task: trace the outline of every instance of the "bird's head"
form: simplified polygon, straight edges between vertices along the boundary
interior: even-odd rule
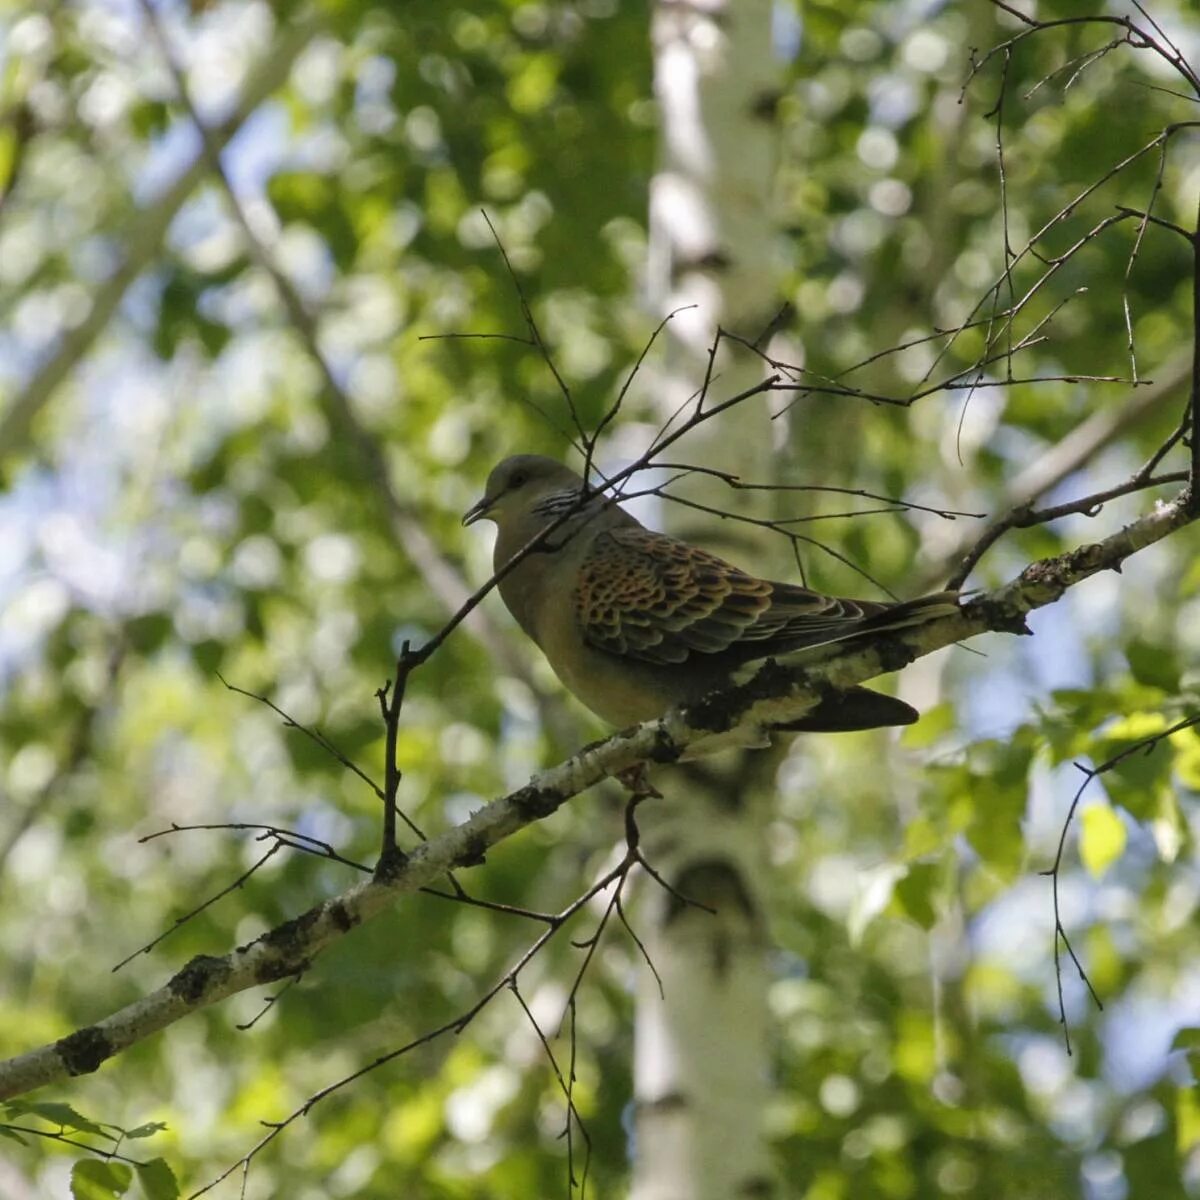
[[[502,527],[531,518],[539,519],[544,524],[578,501],[583,482],[577,473],[555,460],[540,455],[522,454],[503,459],[488,476],[483,497],[463,515],[463,526],[469,525],[483,518],[492,520]]]

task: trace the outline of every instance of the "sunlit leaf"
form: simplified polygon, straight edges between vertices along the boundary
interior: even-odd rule
[[[71,1190],[72,1200],[108,1200],[125,1195],[132,1180],[132,1169],[128,1164],[91,1158],[80,1160],[73,1164],[71,1172]]]
[[[167,1124],[163,1122],[150,1122],[128,1130],[124,1131],[124,1137],[128,1139],[139,1139],[153,1136],[158,1133],[164,1131],[168,1128]]]
[[[1175,693],[1179,689],[1181,666],[1178,656],[1170,647],[1149,642],[1142,639],[1135,639],[1126,646],[1125,652],[1134,677],[1141,683],[1160,688],[1166,693]]]
[[[1195,1086],[1179,1087],[1176,1093],[1175,1117],[1176,1121],[1176,1148],[1181,1155],[1187,1153],[1200,1142],[1200,1093]]]
[[[1101,878],[1124,851],[1127,837],[1125,824],[1111,807],[1096,803],[1084,807],[1079,815],[1081,827],[1080,838],[1080,856],[1089,873],[1096,879]]]
[[[1200,1027],[1188,1026],[1180,1029],[1172,1040],[1171,1050],[1185,1050],[1190,1054],[1200,1050]]]
[[[176,1179],[169,1165],[161,1157],[137,1164],[135,1169],[140,1187],[147,1200],[177,1200],[180,1190]]]
[[[933,863],[915,863],[910,866],[906,875],[895,884],[894,895],[904,913],[924,928],[929,929],[938,920],[935,902],[936,890],[940,874],[939,864]]]
[[[53,1125],[102,1136],[112,1136],[111,1131],[107,1131],[81,1114],[72,1106],[64,1102],[15,1100],[6,1103],[5,1108],[13,1115],[24,1114],[36,1116]]]

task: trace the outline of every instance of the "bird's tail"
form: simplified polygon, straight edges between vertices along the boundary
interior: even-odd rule
[[[812,710],[797,720],[772,727],[781,732],[842,732],[912,724],[920,718],[918,711],[900,699],[862,687],[854,687],[826,697]]]
[[[862,633],[871,633],[911,627],[958,611],[962,593],[952,590],[930,594],[910,600],[881,606],[879,611],[867,616],[853,632],[852,636]]]
[[[799,732],[838,732],[910,724],[919,719],[918,711],[897,698],[859,686],[827,696],[817,707],[797,721],[777,726],[780,731]],[[881,632],[909,628],[958,611],[960,595],[958,591],[945,591],[886,606],[868,616],[851,631],[833,641],[841,643]]]
[[[944,591],[905,601],[888,604],[870,601],[852,601],[862,614],[856,619],[832,622],[823,630],[807,631],[790,647],[779,647],[774,656],[786,661],[813,656],[811,652],[889,631],[910,628],[958,611],[961,592]]]

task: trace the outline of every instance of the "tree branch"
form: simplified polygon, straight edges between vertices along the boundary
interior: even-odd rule
[[[206,146],[154,203],[132,214],[122,240],[124,250],[119,267],[95,290],[86,316],[77,326],[64,333],[55,352],[36,372],[0,419],[0,459],[23,445],[32,420],[83,357],[108,324],[130,285],[160,253],[163,239],[176,214],[210,170],[210,148]],[[227,117],[209,130],[218,150],[230,141],[253,112],[287,80],[292,64],[323,24],[315,13],[291,15],[282,26],[269,52],[247,77],[239,101]]]
[[[370,429],[363,424],[320,343],[319,314],[311,310],[268,246],[257,233],[221,160],[216,131],[205,123],[191,98],[184,73],[177,62],[151,0],[139,0],[147,26],[172,77],[178,97],[206,148],[206,157],[226,197],[230,212],[253,261],[271,280],[289,323],[320,374],[323,385],[321,400],[331,426],[345,433],[355,448],[374,493],[381,499],[388,523],[400,546],[445,610],[454,615],[470,600],[471,588],[428,533],[420,516],[402,501],[394,486],[384,450]],[[528,662],[485,612],[475,610],[466,618],[467,627],[508,674],[529,682]],[[533,688],[544,722],[554,727],[560,737],[567,740],[574,729],[541,701],[539,689]]]
[[[1191,379],[1193,369],[1191,352],[1184,352],[1167,362],[1156,371],[1153,384],[1136,389],[1126,403],[1098,410],[1057,442],[1016,476],[1008,486],[1005,506],[1015,508],[1031,504],[1091,461],[1095,455],[1159,407],[1163,400]]]
[[[1025,614],[1056,601],[1068,588],[1103,570],[1119,570],[1128,557],[1196,520],[1187,490],[1103,540],[1030,565],[1012,583],[967,602],[958,612],[914,628],[813,650],[798,667],[768,661],[747,684],[715,694],[587,747],[563,763],[533,777],[528,785],[483,807],[462,824],[416,847],[391,878],[365,880],[226,955],[195,957],[162,987],[107,1017],[64,1038],[0,1063],[0,1099],[97,1069],[105,1060],[187,1015],[244,990],[307,970],[313,959],[356,926],[380,914],[398,898],[430,884],[453,868],[477,864],[485,850],[557,810],[566,800],[610,775],[647,761],[663,762],[710,753],[733,744],[763,742],[771,726],[797,720],[833,688],[847,688],[899,669],[923,655],[987,631],[1026,633]]]

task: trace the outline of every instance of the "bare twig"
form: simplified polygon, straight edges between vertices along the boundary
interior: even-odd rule
[[[242,1032],[248,1031],[254,1027],[292,987],[296,986],[301,980],[304,972],[299,972],[288,980],[280,991],[264,998],[263,1004],[257,1014],[248,1021],[237,1024],[236,1028]]]
[[[1058,441],[1014,478],[1007,488],[1007,504],[1012,507],[1034,502],[1095,458],[1097,454],[1158,408],[1163,400],[1191,377],[1191,354],[1184,354],[1170,360],[1156,371],[1156,382],[1138,390],[1121,404],[1098,411]]]
[[[1005,533],[1014,528],[1028,528],[1075,514],[1095,516],[1108,501],[1150,488],[1188,481],[1187,472],[1177,472],[1155,477],[1146,477],[1139,471],[1130,479],[1121,484],[1089,494],[1075,500],[1037,510],[1028,505],[1017,506],[992,524],[979,538],[959,563],[946,582],[946,587],[951,590],[960,588],[986,552]]]
[[[117,972],[134,959],[149,952],[173,932],[230,893],[239,889],[273,857],[281,847],[281,842],[275,841],[260,858],[229,884],[183,915],[175,919],[171,927],[146,944],[128,955],[113,966],[112,971]]]
[[[558,767],[540,773],[527,786],[478,810],[461,824],[415,847],[402,868],[389,880],[366,879],[259,938],[220,957],[199,956],[162,987],[69,1036],[0,1063],[0,1099],[73,1075],[93,1072],[114,1055],[191,1013],[246,989],[293,976],[357,925],[391,908],[398,897],[432,884],[453,867],[476,861],[484,850],[556,810],[570,797],[606,777],[640,763],[710,753],[734,743],[761,738],[765,729],[794,722],[833,688],[845,689],[899,668],[921,656],[988,630],[1022,631],[1026,612],[1053,603],[1069,588],[1099,572],[1116,568],[1138,551],[1173,534],[1197,519],[1186,491],[1100,541],[1030,565],[1015,581],[996,591],[974,597],[958,611],[915,628],[875,635],[855,644],[817,648],[796,666],[768,665],[751,681],[588,747]]]
[[[254,823],[232,822],[179,825],[174,823],[169,827],[144,836],[138,839],[138,844],[143,844],[178,833],[201,831],[255,831],[259,835],[255,840],[261,841],[272,838],[283,847],[293,849],[348,866],[362,873],[370,873],[370,867],[343,856],[327,843],[309,835],[279,826]]]
[[[384,453],[374,435],[360,422],[353,404],[319,344],[317,319],[253,228],[244,207],[221,162],[219,141],[193,104],[185,78],[175,58],[151,0],[139,0],[143,14],[174,81],[177,93],[205,145],[204,166],[212,170],[221,184],[232,214],[253,259],[272,281],[289,320],[323,379],[322,397],[332,425],[344,431],[363,463],[376,494],[382,500],[391,530],[447,613],[458,612],[468,600],[471,590],[428,533],[420,517],[401,501],[394,487]],[[507,672],[523,679],[528,673],[523,659],[514,649],[512,640],[501,635],[486,614],[472,611],[469,628]]]
[[[401,778],[396,758],[399,723],[409,676],[417,660],[411,653],[409,641],[405,640],[397,663],[395,681],[378,690],[377,695],[386,730],[384,807],[381,852],[376,872],[382,879],[403,866],[406,856],[398,849],[396,838],[397,794]]]
[[[1054,861],[1052,867],[1041,873],[1052,880],[1054,924],[1054,960],[1058,1000],[1067,1053],[1073,1053],[1063,994],[1060,947],[1065,949],[1098,1009],[1103,1009],[1103,1005],[1071,943],[1061,918],[1060,901],[1060,878],[1067,837],[1080,801],[1089,784],[1135,754],[1149,754],[1165,739],[1177,733],[1200,724],[1200,713],[1184,718],[1165,730],[1134,742],[1094,768],[1077,762],[1073,765],[1085,775],[1071,802],[1061,830]]]
[[[217,671],[217,677],[225,688],[230,691],[261,703],[281,718],[285,727],[301,732],[332,758],[363,781],[381,801],[385,799],[385,791],[352,760],[347,757],[320,729],[298,722],[266,696],[246,690],[227,681],[221,673]]]
[[[525,1004],[517,986],[521,973],[566,924],[590,903],[593,898],[614,887],[618,895],[632,867],[643,860],[635,847],[629,847],[620,862],[562,910],[551,917],[547,928],[520,955],[515,963],[462,1013],[401,1046],[378,1057],[365,1066],[310,1095],[302,1104],[279,1122],[265,1122],[269,1130],[243,1157],[189,1197],[193,1200],[211,1190],[234,1172],[246,1170],[253,1159],[289,1126],[329,1096],[374,1071],[449,1033],[461,1033],[494,998],[505,989],[512,990],[531,1021],[567,1100],[569,1133],[572,1115],[585,1140],[590,1155],[590,1141],[573,1099],[573,1070],[570,1083],[564,1078],[547,1038]],[[611,900],[601,920],[601,930],[611,909]],[[568,1141],[569,1157],[573,1143]]]

